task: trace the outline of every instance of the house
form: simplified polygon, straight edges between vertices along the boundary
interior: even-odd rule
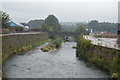
[[[20,25],[24,30],[25,31],[29,31],[29,25],[25,23],[21,23]]]
[[[16,31],[16,27],[20,26],[16,24],[16,23],[12,21],[10,22],[9,23],[9,31],[15,33]]]

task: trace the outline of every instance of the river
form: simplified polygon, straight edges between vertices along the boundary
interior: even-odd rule
[[[48,52],[42,52],[40,49],[40,47],[44,46],[45,44],[29,51],[27,52],[23,55],[17,55],[13,56],[6,60],[4,64],[3,65],[3,73],[7,76],[5,77],[12,78],[106,78],[108,77],[106,73],[99,70],[92,66],[93,67],[88,67],[85,63],[77,59],[75,53],[76,55],[76,49],[71,48],[74,46],[76,46],[76,43],[74,42],[66,42],[62,44],[61,48],[57,49],[59,50],[55,50]]]

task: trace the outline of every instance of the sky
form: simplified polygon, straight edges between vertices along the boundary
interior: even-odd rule
[[[52,14],[56,16],[60,22],[88,22],[92,20],[96,20],[101,21],[110,22],[114,23],[113,22],[117,23],[118,21],[118,1],[120,0],[2,0],[2,7],[2,11],[4,11],[8,13],[12,21],[17,22],[15,23],[27,22],[31,20],[38,19],[45,19],[48,15]]]

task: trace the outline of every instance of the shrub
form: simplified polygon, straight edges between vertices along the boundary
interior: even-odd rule
[[[26,51],[26,47],[22,47],[22,51]]]
[[[60,37],[56,37],[53,41],[52,43],[57,47],[55,48],[59,48],[61,46],[62,42],[63,39]]]
[[[111,73],[115,73],[111,75],[113,76],[112,77],[116,74],[119,79],[120,79],[120,57],[118,56],[116,56],[113,58],[112,65]]]
[[[61,46],[62,42],[62,38],[60,37],[56,37],[55,39],[51,40],[48,41],[52,42],[50,44],[46,46],[41,48],[41,49],[43,52],[47,52],[53,49],[58,48]]]
[[[90,48],[91,44],[91,41],[89,40],[82,39],[84,38],[81,36],[77,39],[77,48],[76,55],[77,57],[81,56],[81,57],[85,58],[87,54],[87,52]]]
[[[51,50],[56,48],[54,44],[52,43],[46,46],[41,48],[41,51],[46,52],[50,51]]]
[[[16,53],[19,51],[15,50],[13,52],[14,54],[18,54]]]
[[[44,52],[48,52],[50,50],[46,47],[44,47],[40,49]]]

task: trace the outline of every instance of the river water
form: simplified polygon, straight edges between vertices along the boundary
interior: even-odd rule
[[[76,43],[74,42],[67,42],[63,43],[60,49],[51,51],[49,52],[42,52],[40,49],[40,47],[47,45],[45,44],[34,49],[29,51],[30,52],[26,52],[26,54],[22,55],[16,55],[12,57],[9,58],[3,65],[3,73],[9,78],[106,78],[108,77],[106,73],[99,70],[94,67],[87,67],[87,65],[83,62],[77,59],[75,53],[76,55],[76,50],[71,47],[76,46]]]

